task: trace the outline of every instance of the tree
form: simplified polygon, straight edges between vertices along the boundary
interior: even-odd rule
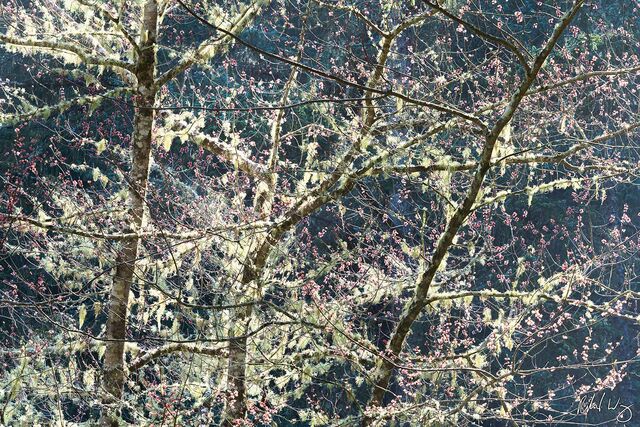
[[[614,14],[596,2],[562,1],[547,4],[497,5],[492,2],[372,2],[369,8],[341,2],[246,4],[146,0],[142,2],[37,1],[2,6],[4,48],[28,57],[35,83],[75,94],[61,101],[37,86],[27,91],[7,85],[2,123],[33,123],[16,127],[15,167],[31,171],[24,181],[7,172],[7,208],[3,213],[7,270],[2,303],[13,320],[10,355],[17,356],[7,373],[3,422],[25,419],[87,420],[101,412],[101,423],[218,422],[222,425],[300,422],[382,425],[393,420],[419,425],[472,424],[485,420],[516,423],[561,422],[589,415],[573,410],[579,399],[620,383],[638,355],[626,356],[616,340],[588,346],[586,337],[612,318],[637,324],[635,258],[638,242],[629,208],[594,224],[592,202],[635,180],[637,117],[637,30],[606,25]],[[38,123],[49,128],[51,158],[22,148]],[[133,123],[105,131],[104,124],[129,120]],[[537,207],[552,200],[554,208],[534,214]],[[64,79],[52,84],[42,78],[56,75]],[[56,383],[55,394],[40,388]],[[543,377],[548,386],[533,385]]]
[[[135,109],[131,134],[131,159],[127,178],[127,211],[124,218],[125,225],[121,235],[122,245],[117,251],[115,270],[109,298],[102,369],[102,387],[105,393],[104,403],[109,404],[121,398],[125,377],[124,357],[130,288],[135,276],[135,263],[139,257],[140,233],[146,221],[147,190],[153,138],[154,113],[159,101],[158,92],[173,79],[197,63],[209,60],[229,43],[228,37],[206,40],[196,47],[180,55],[173,66],[166,70],[160,69],[157,61],[159,29],[165,16],[170,13],[172,5],[166,1],[149,0],[142,2],[92,2],[80,0],[69,2],[33,2],[24,6],[14,1],[3,6],[2,13],[6,23],[6,31],[0,38],[7,48],[21,53],[46,55],[63,61],[63,73],[70,69],[86,74],[96,82],[96,89],[102,86],[99,82],[101,74],[109,69],[121,77],[119,88],[109,92],[88,96],[80,96],[56,105],[41,107],[28,105],[4,119],[10,121],[45,115],[77,105],[100,102],[101,98],[124,92],[130,95]],[[251,22],[261,3],[254,3],[244,6],[232,16],[221,15],[222,19],[228,19],[229,31],[239,31]],[[116,415],[107,412],[103,418],[105,424],[116,424]],[[98,151],[105,149],[98,144]]]

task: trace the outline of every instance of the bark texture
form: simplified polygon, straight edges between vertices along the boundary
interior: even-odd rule
[[[227,386],[228,400],[221,421],[221,426],[230,427],[239,425],[237,421],[245,418],[247,411],[246,381],[247,349],[248,341],[247,336],[248,328],[253,312],[253,305],[237,308],[234,314],[234,321],[230,329],[230,334],[237,336],[229,341],[228,350]],[[253,256],[247,258],[248,263],[241,278],[243,289],[249,290],[251,286],[259,286],[258,281],[265,264],[270,245],[266,246],[264,242],[259,250],[255,252]],[[242,326],[236,329],[237,324]]]
[[[230,341],[228,348],[227,390],[228,394],[228,401],[222,419],[221,426],[228,427],[239,425],[233,420],[240,420],[245,418],[247,410],[246,393],[246,370],[247,348],[247,339],[244,334],[252,314],[252,306],[238,308],[235,314],[235,322],[243,324],[241,336]]]
[[[137,85],[134,97],[135,111],[133,137],[131,152],[131,168],[129,182],[128,205],[129,232],[137,233],[144,223],[145,209],[152,139],[154,112],[152,108],[155,103],[156,92],[154,83],[155,57],[155,50],[157,31],[158,9],[156,0],[148,0],[144,7],[140,38],[140,53],[136,66]],[[126,374],[124,355],[124,346],[126,337],[129,297],[131,285],[135,277],[135,264],[139,254],[140,237],[135,235],[125,240],[117,256],[117,265],[109,299],[106,339],[102,379],[102,385],[105,395],[103,402],[106,406],[101,419],[101,424],[105,426],[118,426],[117,403],[122,397]]]

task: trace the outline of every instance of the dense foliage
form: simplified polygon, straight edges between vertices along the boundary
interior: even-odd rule
[[[639,161],[640,3],[636,0],[402,0],[255,0],[4,0],[0,5],[0,44],[5,65],[0,67],[0,186],[0,424],[13,425],[404,425],[632,425],[640,401],[638,260],[640,200],[635,186]]]

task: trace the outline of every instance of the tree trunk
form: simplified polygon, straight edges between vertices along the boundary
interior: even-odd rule
[[[135,109],[133,136],[131,151],[131,171],[129,181],[128,210],[129,231],[134,232],[139,231],[144,222],[147,187],[152,139],[152,131],[154,115],[154,107],[156,92],[154,82],[155,58],[155,45],[157,33],[157,0],[148,0],[145,5],[140,38],[141,51],[137,63],[137,88],[134,101]],[[135,264],[138,257],[140,239],[135,237],[125,241],[117,256],[117,264],[109,301],[108,315],[106,331],[106,345],[102,376],[102,386],[106,394],[103,403],[109,405],[103,411],[101,424],[107,426],[117,426],[119,414],[113,408],[122,397],[125,378],[124,354],[130,289],[135,275]]]
[[[241,330],[241,336],[230,341],[228,349],[229,357],[227,375],[227,387],[228,399],[220,426],[227,427],[235,426],[234,420],[243,419],[246,415],[247,408],[246,395],[246,370],[247,340],[246,336],[247,326],[252,314],[252,306],[238,308],[235,314],[234,323],[243,323],[244,327]]]
[[[247,411],[246,390],[247,335],[249,323],[253,314],[253,306],[249,305],[245,307],[240,307],[236,309],[234,321],[230,330],[231,334],[237,338],[230,340],[228,348],[229,357],[227,375],[227,386],[228,400],[221,421],[221,427],[230,427],[239,425],[233,421],[244,419]],[[257,250],[247,258],[245,268],[241,280],[244,289],[248,289],[252,285],[259,286],[258,282],[271,247],[269,237],[259,244]],[[235,324],[242,324],[242,328],[238,328],[240,333],[236,334]]]

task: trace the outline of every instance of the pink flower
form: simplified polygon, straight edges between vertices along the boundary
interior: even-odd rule
[[[523,13],[519,11],[515,12],[516,21],[519,23],[522,23],[524,20]]]

